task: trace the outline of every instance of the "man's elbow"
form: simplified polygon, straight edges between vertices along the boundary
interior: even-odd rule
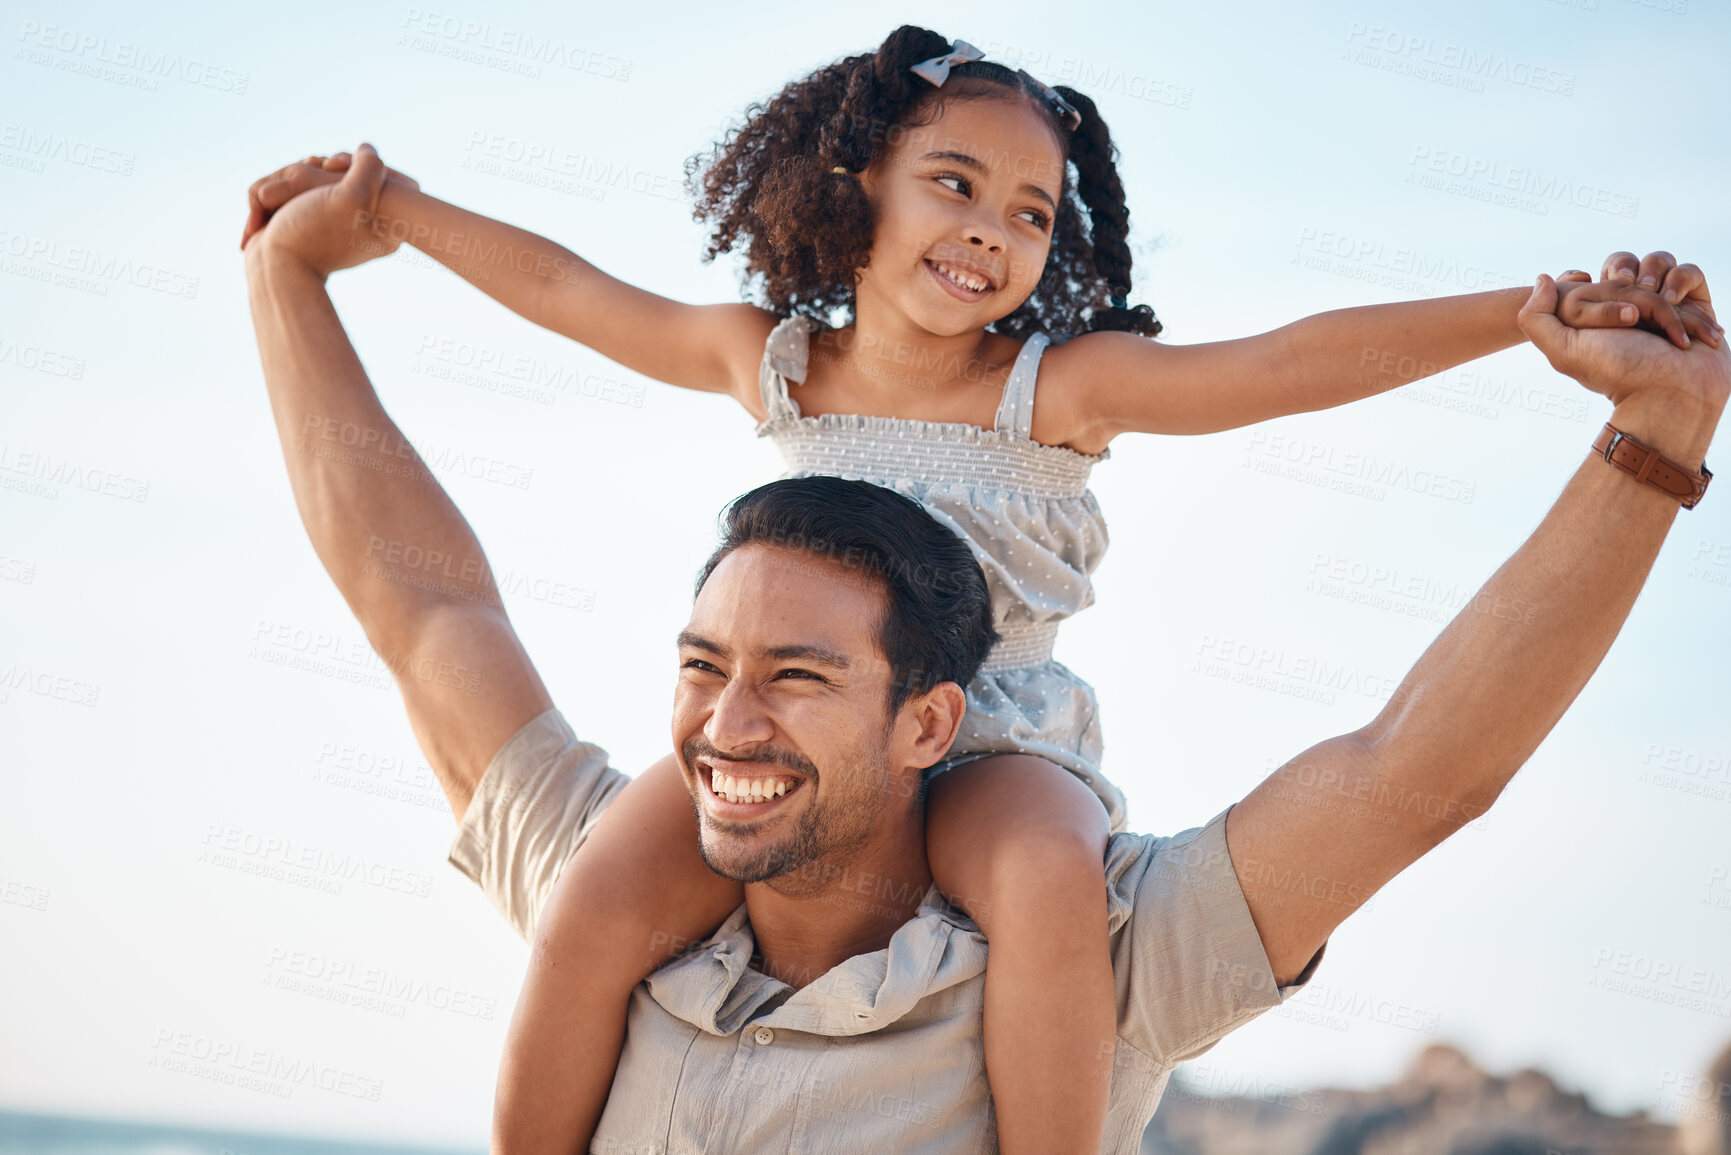
[[[1446,752],[1396,724],[1380,726],[1374,722],[1353,736],[1370,784],[1369,791],[1377,807],[1406,828],[1422,833],[1429,847],[1435,846],[1465,826],[1478,826],[1518,767],[1503,766],[1506,761],[1481,752],[1464,757]]]

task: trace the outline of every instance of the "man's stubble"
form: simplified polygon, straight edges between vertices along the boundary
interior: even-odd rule
[[[875,744],[850,763],[830,769],[827,775],[833,788],[826,801],[806,806],[795,819],[793,827],[766,846],[729,852],[711,843],[711,836],[722,832],[708,819],[695,792],[692,801],[700,833],[699,850],[707,866],[717,874],[744,883],[765,883],[782,895],[797,897],[818,893],[843,874],[842,866],[869,842],[883,810],[888,789],[887,748],[892,727],[884,727]],[[753,753],[751,760],[779,765],[804,776],[800,789],[815,791],[824,776],[807,757],[770,747]],[[690,766],[702,757],[719,766],[727,762],[700,737],[686,743],[680,752]]]

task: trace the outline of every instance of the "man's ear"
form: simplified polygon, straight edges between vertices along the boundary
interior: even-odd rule
[[[966,697],[961,685],[947,681],[938,684],[923,694],[913,696],[903,707],[904,725],[911,725],[914,744],[910,754],[910,765],[922,767],[932,765],[942,759],[953,743],[966,712]]]

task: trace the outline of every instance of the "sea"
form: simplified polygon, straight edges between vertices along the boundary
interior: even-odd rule
[[[67,1117],[0,1112],[0,1155],[486,1155],[484,1147],[438,1148],[335,1141],[329,1139],[284,1135],[210,1130],[201,1128]]]

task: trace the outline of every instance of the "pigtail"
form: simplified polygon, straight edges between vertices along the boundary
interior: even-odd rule
[[[866,243],[832,246],[819,263],[851,286],[858,270],[869,263],[871,206],[858,177],[885,143],[891,127],[925,94],[915,86],[926,84],[911,72],[910,65],[946,50],[948,45],[938,33],[906,24],[890,35],[872,56],[853,58],[838,100],[821,120],[814,147],[826,187],[819,220],[864,222]]]
[[[1101,281],[1098,300],[1093,303],[1090,331],[1109,330],[1134,332],[1152,338],[1163,329],[1149,305],[1121,308],[1110,304],[1110,297],[1127,298],[1131,288],[1132,257],[1128,244],[1129,212],[1117,168],[1118,152],[1107,127],[1090,98],[1070,88],[1059,85],[1055,90],[1080,112],[1080,123],[1070,137],[1071,159],[1077,171],[1076,192],[1088,212],[1093,265]]]

